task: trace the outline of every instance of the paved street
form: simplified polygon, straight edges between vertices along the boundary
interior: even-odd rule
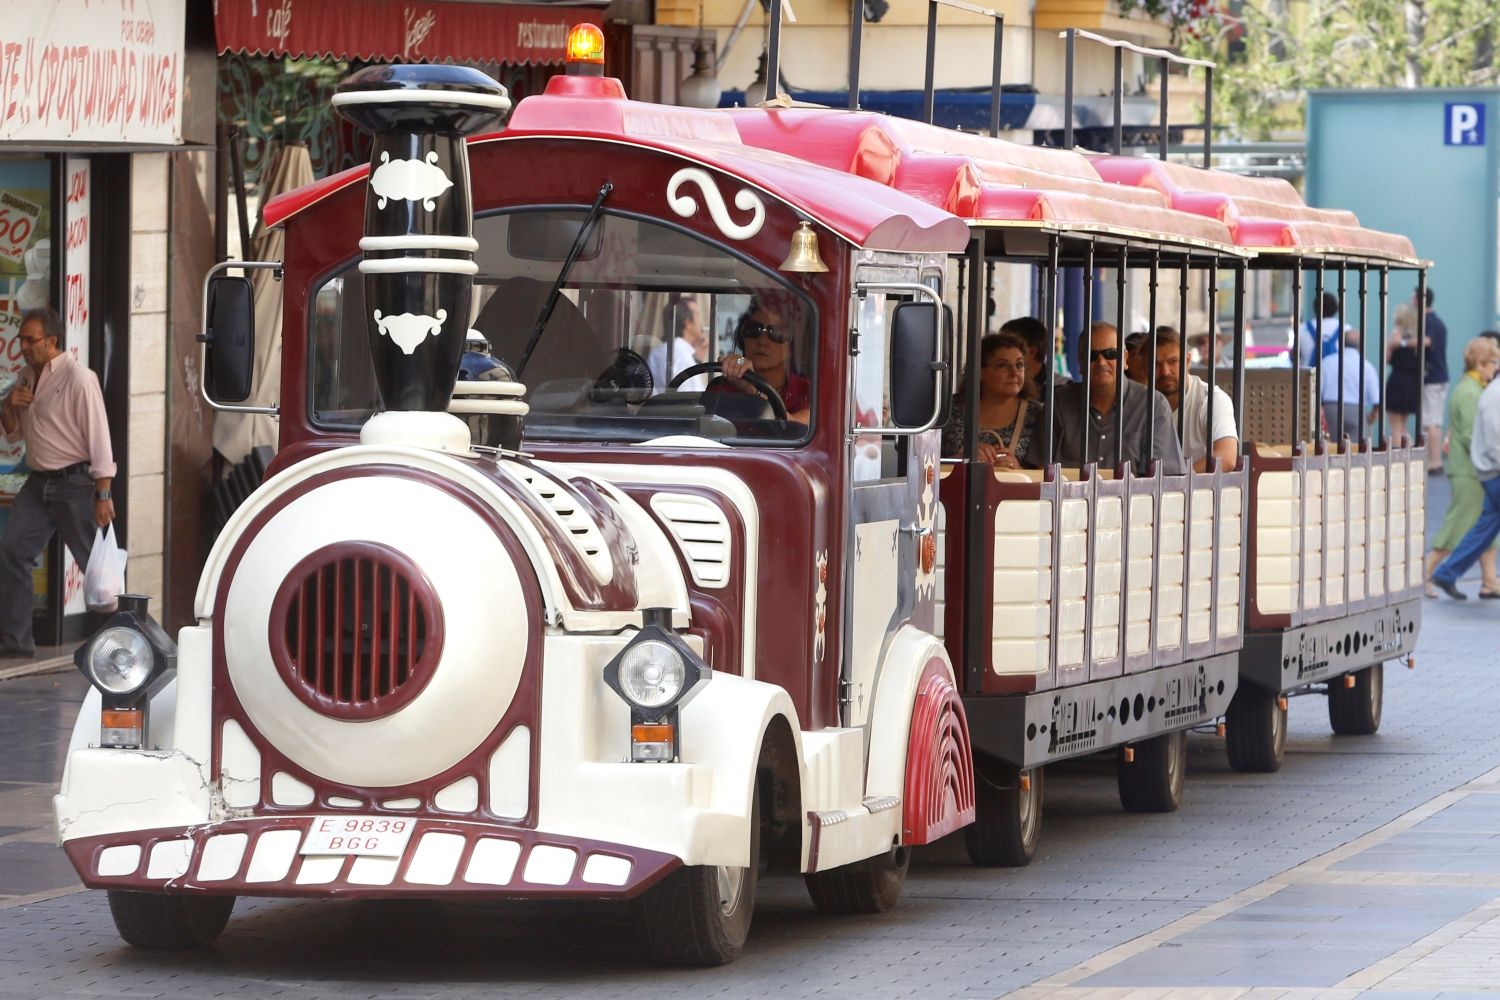
[[[1374,738],[1333,738],[1321,697],[1293,702],[1287,762],[1277,775],[1245,776],[1229,772],[1218,738],[1193,736],[1187,802],[1177,815],[1139,817],[1120,813],[1111,768],[1089,761],[1050,773],[1043,846],[1036,863],[1021,871],[980,871],[970,867],[956,838],[918,853],[900,907],[881,919],[832,919],[814,912],[797,878],[766,880],[747,956],[729,968],[706,971],[660,971],[634,952],[625,908],[241,901],[226,934],[211,952],[181,956],[130,950],[116,938],[102,894],[78,891],[62,853],[50,845],[48,802],[83,681],[68,672],[0,684],[0,729],[9,737],[0,786],[0,997],[565,997],[779,996],[1106,998],[1199,997],[1458,997],[1500,990],[1500,729],[1493,678],[1499,608],[1492,602],[1427,601],[1415,672],[1388,666],[1384,726]]]

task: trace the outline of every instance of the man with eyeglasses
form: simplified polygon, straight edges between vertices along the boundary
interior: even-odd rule
[[[110,488],[116,469],[98,376],[66,351],[64,321],[49,307],[25,313],[17,334],[26,369],[0,408],[0,427],[11,442],[24,438],[30,475],[17,495],[0,542],[0,657],[33,656],[32,614],[33,596],[32,566],[56,530],[81,567],[88,563],[96,529],[110,525],[115,515]]]
[[[1111,469],[1118,455],[1119,464],[1132,463],[1137,475],[1146,475],[1152,461],[1160,461],[1163,474],[1176,475],[1184,473],[1182,453],[1172,424],[1170,407],[1160,393],[1153,393],[1144,385],[1125,379],[1120,413],[1114,411],[1121,356],[1117,327],[1104,321],[1092,324],[1088,338],[1079,338],[1079,363],[1087,372],[1088,411],[1085,415],[1085,384],[1081,382],[1059,386],[1055,391],[1052,418],[1054,428],[1055,460],[1064,466],[1081,467],[1092,462]]]

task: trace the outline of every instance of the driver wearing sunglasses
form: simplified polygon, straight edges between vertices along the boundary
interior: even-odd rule
[[[1079,467],[1092,462],[1103,468],[1114,468],[1117,447],[1120,464],[1133,463],[1135,475],[1147,475],[1151,461],[1161,461],[1163,474],[1180,475],[1185,468],[1169,405],[1163,396],[1128,378],[1124,381],[1120,413],[1114,411],[1122,358],[1118,331],[1111,323],[1094,322],[1087,338],[1079,338],[1078,359],[1088,375],[1088,414],[1084,414],[1084,383],[1072,381],[1056,388],[1052,415],[1057,461],[1064,466]]]
[[[738,352],[725,355],[719,363],[727,382],[710,387],[711,391],[727,388],[751,394],[759,394],[759,390],[743,377],[747,374],[755,374],[767,383],[780,397],[788,413],[788,420],[803,423],[809,422],[810,384],[808,379],[791,370],[792,334],[779,312],[753,301],[750,308],[736,325],[735,336]]]

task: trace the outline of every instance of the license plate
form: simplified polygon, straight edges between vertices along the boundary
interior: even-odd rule
[[[402,856],[416,822],[413,818],[378,817],[337,815],[314,817],[300,850],[302,855],[352,855],[393,858]]]

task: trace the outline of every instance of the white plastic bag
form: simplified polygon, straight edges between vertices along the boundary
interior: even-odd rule
[[[116,543],[112,524],[105,528],[98,528],[85,572],[84,585],[85,603],[90,610],[98,612],[114,612],[117,608],[119,595],[124,592],[127,552]]]

